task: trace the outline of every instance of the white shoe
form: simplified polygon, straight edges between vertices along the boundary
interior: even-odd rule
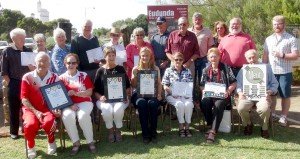
[[[281,116],[279,120],[279,124],[284,127],[288,126],[287,125],[287,120],[285,116]]]
[[[37,154],[36,155],[36,151],[34,147],[30,149],[28,149],[28,157],[29,159],[33,159],[36,158]]]
[[[56,153],[57,145],[56,147],[56,142],[52,142],[54,143],[48,143],[48,154],[50,155],[54,155],[52,154]]]

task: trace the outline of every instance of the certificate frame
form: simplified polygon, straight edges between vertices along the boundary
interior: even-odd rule
[[[59,109],[63,109],[72,105],[73,105],[73,102],[69,96],[66,88],[62,81],[59,81],[48,85],[42,86],[44,87],[40,87],[40,90],[43,96],[45,101],[46,101],[47,105],[50,110]],[[53,106],[51,102],[51,93],[56,93],[50,90],[53,89],[51,90],[57,89],[61,89],[59,90],[63,91],[63,94],[58,94],[60,95],[60,99],[64,99],[64,102],[56,106]]]
[[[118,102],[122,102],[126,100],[127,99],[126,88],[126,81],[125,74],[112,74],[110,75],[104,75],[103,77],[104,81],[103,79],[104,87],[104,94],[107,100],[105,102],[109,103]],[[110,100],[109,95],[109,84],[111,84],[107,81],[112,78],[116,78],[114,79],[118,78],[118,80],[122,80],[121,82],[122,88],[118,88],[117,91],[122,91],[122,97],[111,98]]]
[[[158,79],[158,71],[156,70],[139,70],[137,74],[138,79],[137,80],[137,93],[138,97],[155,98],[157,97]],[[145,84],[141,83],[142,79],[140,79],[145,77],[144,75],[146,74],[149,76],[145,76],[148,77],[152,77],[149,79],[154,80],[154,88],[152,89],[155,89],[151,92],[155,92],[150,94],[145,94],[142,92],[141,91],[141,86],[145,86]]]
[[[217,98],[221,99],[225,99],[226,87],[226,85],[221,83],[210,82],[206,82],[205,85],[203,92],[203,98],[206,97]]]

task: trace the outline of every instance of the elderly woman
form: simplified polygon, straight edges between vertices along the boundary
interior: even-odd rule
[[[186,85],[187,84],[194,81],[193,80],[191,73],[189,69],[183,67],[183,65],[184,57],[182,53],[178,52],[173,55],[174,62],[175,61],[174,65],[169,68],[166,69],[164,76],[162,80],[162,83],[166,92],[166,98],[169,104],[173,105],[176,108],[177,116],[179,123],[179,136],[182,137],[193,137],[189,128],[189,124],[191,123],[191,118],[194,106],[192,97],[178,96],[173,95],[172,92],[172,84],[173,86],[175,82],[186,82]]]
[[[117,52],[121,51],[125,51],[125,48],[123,44],[119,43],[119,40],[121,36],[121,32],[119,28],[112,27],[110,33],[110,40],[111,38],[110,42],[107,43],[103,45],[103,49],[104,48],[108,46],[109,46],[113,47],[116,51]],[[122,66],[125,64],[122,61],[119,60],[115,62],[119,65]],[[125,59],[126,61],[126,57],[124,57]]]
[[[67,69],[66,68],[63,61],[66,56],[70,51],[70,46],[66,45],[66,34],[64,30],[60,28],[58,28],[53,31],[53,36],[56,44],[55,45],[52,51],[51,59],[53,66],[53,71],[58,74],[60,75],[66,72]]]
[[[145,32],[143,28],[142,28],[139,27],[134,29],[132,34],[134,37],[134,42],[131,43],[126,46],[126,50],[127,58],[126,67],[128,76],[131,77],[132,68],[136,65],[137,65],[137,60],[139,56],[140,50],[143,47],[148,47],[153,53],[153,51],[152,47],[150,43],[144,41]],[[135,62],[136,60],[136,64]]]
[[[137,110],[138,108],[140,122],[142,129],[143,143],[148,144],[152,139],[152,142],[157,142],[156,138],[157,136],[157,118],[158,114],[159,102],[162,99],[161,94],[162,88],[161,81],[160,72],[159,68],[155,65],[154,55],[152,51],[152,50],[147,47],[144,47],[140,49],[138,65],[133,68],[132,71],[131,86],[135,89],[134,93],[132,97],[132,102]],[[140,97],[139,97],[135,91],[136,91],[137,87],[140,87],[137,85],[138,77],[138,72],[142,70],[151,70],[156,71],[158,72],[157,87],[157,91],[156,98]]]
[[[76,124],[76,117],[86,139],[86,143],[90,146],[89,147],[90,152],[94,153],[96,152],[96,148],[94,144],[92,124],[90,115],[93,109],[93,105],[91,97],[93,88],[93,84],[87,73],[79,71],[77,69],[79,62],[78,55],[72,53],[65,56],[64,63],[67,69],[67,70],[64,74],[60,75],[60,79],[62,80],[66,87],[68,91],[68,93],[72,100],[74,104],[67,108],[63,109],[62,114],[62,119],[68,134],[70,137],[73,144],[73,147],[69,155],[75,155],[78,153],[80,146],[80,140]]]
[[[30,71],[29,66],[22,66],[21,63],[21,52],[31,52],[33,51],[29,48],[24,47],[26,34],[26,31],[20,28],[14,28],[10,33],[10,37],[13,41],[12,45],[3,50],[2,63],[2,67],[1,75],[3,76],[4,84],[4,85],[8,85],[8,98],[10,117],[10,134],[12,139],[18,139],[19,121],[19,114],[21,106],[20,94],[21,82],[22,76],[26,73]]]
[[[114,142],[118,142],[122,141],[122,138],[120,129],[123,125],[122,120],[123,120],[124,112],[128,105],[128,99],[123,102],[113,102],[111,103],[107,102],[108,97],[104,95],[104,87],[105,87],[104,83],[104,78],[106,75],[119,74],[125,74],[126,88],[127,95],[130,96],[130,82],[128,77],[123,66],[118,65],[115,63],[116,57],[116,51],[113,47],[107,46],[109,47],[104,48],[104,56],[106,61],[107,61],[105,65],[98,69],[96,74],[95,81],[95,87],[94,89],[96,98],[98,99],[97,103],[97,107],[102,110],[102,115],[106,125],[106,128],[109,129],[109,134],[108,136],[109,142],[113,143]]]
[[[228,34],[228,28],[226,24],[225,23],[221,21],[218,21],[214,23],[214,30],[215,34],[213,40],[214,38],[214,47],[218,47],[219,44],[222,38]]]
[[[45,34],[39,33],[35,35],[34,38],[35,41],[37,46],[37,49],[33,51],[33,52],[37,53],[42,52],[50,53],[51,52],[47,50],[46,45],[46,37],[43,35]]]
[[[55,117],[60,115],[56,113],[58,112],[53,112],[49,110],[44,99],[40,90],[40,87],[51,84],[59,80],[58,76],[56,74],[49,71],[50,63],[50,58],[48,54],[44,52],[38,54],[35,58],[36,65],[36,69],[33,71],[25,74],[22,79],[21,90],[21,98],[23,106],[22,108],[24,124],[24,136],[27,141],[28,153],[28,158],[36,158],[35,142],[35,138],[38,131],[41,127],[46,132],[48,139],[48,154],[53,155],[56,151],[56,145],[54,136],[56,128]]]
[[[207,67],[203,69],[203,73],[201,79],[200,85],[200,89],[203,90],[205,85],[209,82],[217,83],[221,84],[225,84],[226,90],[224,99],[221,98],[207,97],[204,94],[201,103],[201,108],[204,114],[207,125],[210,129],[206,134],[206,141],[209,143],[213,143],[215,140],[215,136],[218,131],[220,124],[222,120],[225,107],[230,103],[230,96],[234,90],[236,86],[236,80],[231,69],[227,66],[224,64],[220,62],[220,54],[217,48],[212,48],[208,50],[207,56],[208,60],[211,63]]]

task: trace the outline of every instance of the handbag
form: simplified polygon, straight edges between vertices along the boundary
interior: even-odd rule
[[[231,131],[231,111],[229,110],[224,110],[223,117],[219,127],[219,131],[218,129],[219,132],[230,133]]]

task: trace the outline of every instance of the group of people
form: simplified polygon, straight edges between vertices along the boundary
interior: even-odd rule
[[[253,125],[249,116],[249,110],[255,105],[260,116],[263,120],[261,131],[261,137],[269,138],[268,129],[268,121],[275,102],[270,98],[279,92],[282,99],[282,115],[279,122],[285,126],[290,103],[292,75],[292,60],[296,60],[299,54],[299,47],[295,38],[285,31],[285,18],[280,15],[274,17],[272,21],[274,33],[266,39],[263,56],[263,63],[267,64],[267,90],[266,97],[258,101],[247,100],[243,91],[243,64],[260,64],[258,53],[254,42],[248,34],[242,32],[242,20],[238,18],[231,18],[228,32],[226,24],[220,21],[216,22],[214,30],[216,35],[212,35],[211,31],[203,26],[204,17],[201,13],[195,12],[192,17],[193,26],[189,28],[188,19],[184,17],[178,18],[178,29],[169,33],[166,17],[158,17],[156,23],[158,32],[151,37],[150,42],[144,41],[145,31],[139,27],[133,30],[134,41],[125,47],[118,42],[121,36],[120,29],[112,28],[110,33],[111,41],[103,46],[103,60],[89,62],[86,51],[100,47],[97,37],[92,35],[92,23],[89,19],[83,23],[82,34],[73,38],[70,46],[66,44],[66,36],[64,31],[58,28],[54,30],[54,37],[56,44],[51,52],[45,48],[45,37],[41,34],[37,34],[34,38],[37,43],[35,65],[21,66],[21,52],[31,52],[31,49],[24,47],[25,31],[19,28],[14,29],[9,33],[14,44],[3,51],[2,75],[9,88],[8,95],[10,114],[10,133],[12,139],[18,139],[19,113],[22,106],[24,134],[28,149],[28,158],[36,157],[35,143],[34,139],[39,128],[43,128],[48,136],[48,154],[53,154],[57,151],[54,136],[56,128],[55,118],[61,116],[68,134],[73,144],[71,155],[76,155],[80,149],[80,141],[76,124],[76,117],[82,130],[90,151],[95,154],[96,150],[93,137],[91,114],[95,104],[100,111],[109,133],[108,138],[109,142],[122,142],[121,128],[125,110],[131,102],[138,111],[144,143],[157,142],[157,119],[160,102],[164,99],[175,108],[179,124],[179,137],[192,137],[190,126],[194,106],[200,106],[209,129],[205,134],[207,143],[213,143],[223,117],[223,113],[227,106],[231,104],[231,97],[238,93],[239,101],[237,105],[237,110],[241,117],[245,135],[252,135]],[[224,84],[226,89],[224,98],[217,98],[204,96],[200,97],[182,96],[172,95],[173,84],[177,82],[200,84],[200,88],[202,92],[208,82]],[[74,104],[62,110],[49,110],[39,88],[53,83],[60,80],[64,83]],[[125,75],[126,99],[121,102],[108,102],[104,92],[106,75]],[[145,70],[157,71],[157,85],[155,97],[142,97],[138,95],[138,73]],[[126,50],[126,62],[117,63],[117,52]]]

